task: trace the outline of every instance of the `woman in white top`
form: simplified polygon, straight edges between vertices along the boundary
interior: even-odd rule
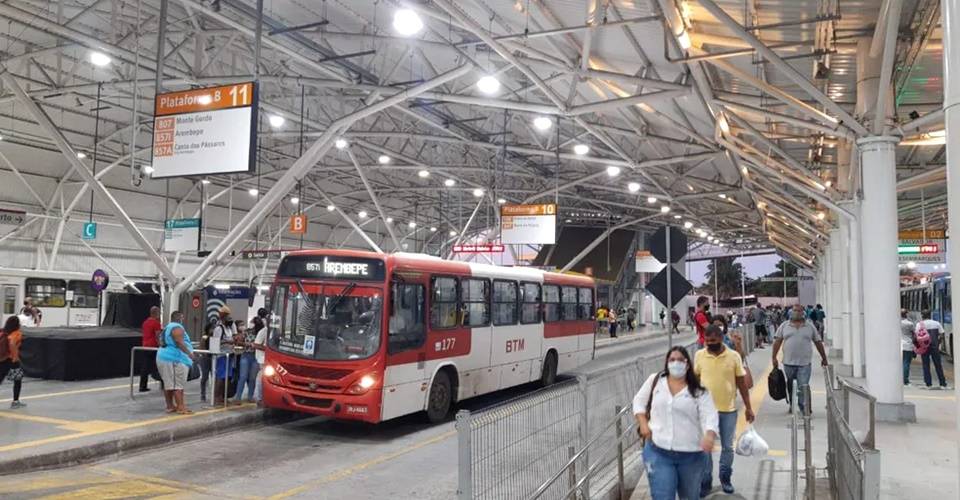
[[[699,498],[700,484],[705,462],[704,453],[712,452],[718,432],[719,417],[711,396],[700,384],[689,355],[683,347],[675,346],[667,353],[664,370],[649,377],[634,398],[633,409],[641,436],[646,439],[643,454],[652,500],[673,500],[677,497],[692,500]]]

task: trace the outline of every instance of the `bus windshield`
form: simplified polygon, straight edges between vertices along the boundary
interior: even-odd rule
[[[345,285],[281,284],[276,287],[273,302],[273,316],[271,322],[271,347],[282,353],[317,360],[350,360],[367,358],[375,354],[379,348],[381,339],[382,289],[353,283]]]

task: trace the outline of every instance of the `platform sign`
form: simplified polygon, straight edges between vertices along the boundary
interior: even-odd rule
[[[454,245],[452,251],[455,253],[503,253],[505,249],[505,246],[501,244],[468,244],[464,245]]]
[[[96,269],[92,275],[91,280],[91,288],[96,291],[101,292],[107,288],[109,284],[109,277],[107,273],[101,269]]]
[[[26,221],[26,212],[24,211],[7,209],[0,209],[0,234],[20,228]]]
[[[290,233],[295,234],[305,234],[307,231],[307,216],[304,214],[296,214],[290,216],[289,223],[289,229]]]
[[[898,262],[902,264],[913,262],[917,264],[938,264],[946,262],[946,239],[900,239],[898,247]]]
[[[197,252],[200,246],[201,228],[201,219],[197,218],[191,218],[189,219],[171,219],[165,221],[164,238],[164,251],[171,252],[183,251],[192,252]]]
[[[95,240],[97,235],[97,224],[94,222],[84,222],[81,236],[83,240]]]
[[[155,98],[152,173],[152,178],[164,178],[249,172],[254,170],[257,122],[258,89],[254,82],[243,83],[161,94]]]
[[[557,204],[536,204],[534,205],[501,205],[501,244],[556,244],[556,226]]]

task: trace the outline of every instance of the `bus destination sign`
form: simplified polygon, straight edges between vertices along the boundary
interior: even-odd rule
[[[284,258],[279,267],[278,272],[279,277],[294,277],[320,279],[326,278],[331,279],[377,281],[384,281],[386,277],[385,265],[383,260],[334,256],[319,256],[297,255]]]

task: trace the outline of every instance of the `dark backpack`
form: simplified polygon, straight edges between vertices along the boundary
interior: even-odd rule
[[[777,401],[785,399],[787,396],[787,386],[785,377],[781,369],[775,367],[768,377],[768,388],[769,394],[772,399]]]
[[[10,338],[8,333],[0,331],[0,361],[8,360],[11,356],[10,343]]]

